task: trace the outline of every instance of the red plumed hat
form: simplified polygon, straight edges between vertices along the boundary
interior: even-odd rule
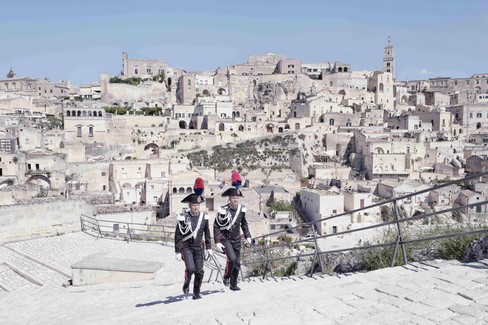
[[[196,178],[194,184],[193,189],[204,189],[204,182],[202,178],[201,177],[197,177],[199,178]]]
[[[234,170],[232,173],[231,177],[231,181],[232,183],[237,182],[237,181],[242,182],[241,177],[238,171]]]

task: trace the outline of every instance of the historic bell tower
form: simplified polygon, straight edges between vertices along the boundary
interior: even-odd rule
[[[384,65],[383,70],[385,72],[391,72],[392,74],[393,79],[395,79],[395,69],[394,54],[394,50],[390,40],[390,37],[388,37],[388,42],[384,49],[384,56],[383,61]]]

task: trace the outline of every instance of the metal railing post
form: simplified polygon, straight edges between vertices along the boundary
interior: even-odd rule
[[[408,263],[407,259],[405,246],[403,242],[403,238],[402,231],[399,220],[399,213],[398,209],[397,200],[393,200],[395,223],[397,227],[397,237],[394,248],[394,252],[393,252],[391,261],[390,266],[391,267],[395,266],[397,252],[398,250],[398,244],[402,245],[401,246],[402,253],[404,265]]]
[[[130,241],[132,241],[130,227],[129,223],[125,223],[127,224],[128,243]]]
[[[96,220],[97,230],[98,228],[99,237],[97,237],[97,239],[100,238],[102,238],[102,234],[98,219],[94,219]]]
[[[311,277],[313,277],[313,274],[315,269],[316,259],[318,258],[321,269],[323,272],[323,266],[322,261],[319,254],[320,252],[320,248],[318,244],[316,233],[316,227],[314,223],[312,223],[311,226],[313,232],[313,236],[314,240],[315,248],[314,256],[312,260],[312,264],[311,269],[309,275]]]
[[[268,265],[271,275],[272,276],[273,276],[273,272],[271,263],[269,255],[269,252],[267,248],[267,244],[266,237],[263,237],[264,244],[263,247],[265,254],[265,256],[264,254],[266,260],[265,263],[265,267],[263,275],[263,279],[265,279],[268,268]]]
[[[84,224],[83,215],[80,216],[80,221],[81,231],[83,232],[85,231],[84,226]]]
[[[164,240],[162,240],[164,244],[167,244],[166,233],[165,234],[165,229],[164,225],[162,225],[163,239]]]

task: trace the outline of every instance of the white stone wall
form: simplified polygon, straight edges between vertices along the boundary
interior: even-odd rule
[[[50,236],[79,231],[81,230],[80,221],[80,216],[83,214],[91,216],[93,211],[93,207],[84,201],[58,200],[60,201],[49,201],[19,205],[5,206],[0,206],[0,242],[5,242]]]

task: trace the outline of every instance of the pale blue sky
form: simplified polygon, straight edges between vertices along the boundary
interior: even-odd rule
[[[272,52],[300,60],[305,63],[340,61],[350,64],[353,70],[382,70],[383,49],[390,34],[395,49],[396,77],[401,80],[425,79],[439,76],[466,77],[476,73],[488,73],[488,0],[412,0],[406,1],[344,0],[340,1],[316,0],[289,1],[285,0],[186,0],[174,1],[150,0],[0,0],[0,78],[4,78],[11,66],[17,75],[38,78],[48,77],[51,81],[68,80],[75,84],[99,80],[100,73],[119,74],[122,68],[122,52],[127,51],[130,58],[163,59],[171,66],[193,71],[213,70],[218,67],[245,62],[249,56]]]

